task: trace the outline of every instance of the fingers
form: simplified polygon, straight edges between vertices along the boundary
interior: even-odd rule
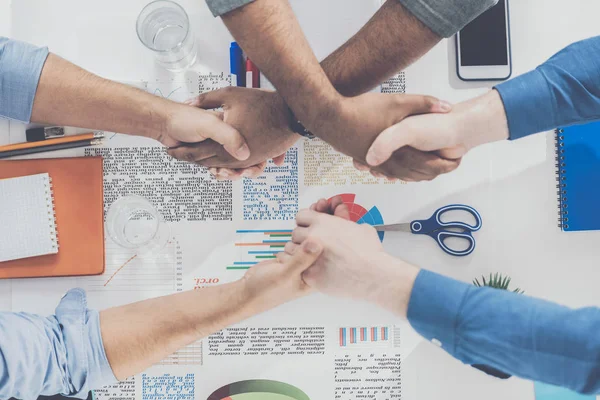
[[[229,180],[233,181],[238,180],[242,178],[242,171],[244,170],[239,170],[227,168],[209,168],[209,172],[218,180]]]
[[[442,158],[435,154],[416,150],[410,147],[405,147],[395,152],[389,162],[378,168],[378,172],[390,177],[392,176],[409,182],[414,181],[429,181],[440,175],[453,171],[460,165],[460,159],[450,160]]]
[[[313,265],[323,251],[323,248],[317,240],[311,238],[311,239],[305,241],[300,248],[302,251],[295,251],[294,254],[285,261],[284,265],[292,271],[301,273]]]
[[[360,161],[354,160],[353,159],[353,164],[356,169],[360,171],[369,171],[370,169],[370,167],[359,162]]]
[[[292,233],[292,237],[291,241],[296,244],[301,244],[308,238],[309,234],[309,229],[305,227],[296,227]]]
[[[214,120],[219,122],[213,126],[206,127],[206,137],[210,138],[223,146],[228,153],[238,160],[247,160],[250,156],[250,150],[243,137],[238,131],[215,116],[213,116]]]
[[[276,258],[279,263],[286,263],[292,256],[292,255],[285,252],[280,252],[276,254]]]
[[[250,167],[241,169],[221,168],[213,167],[209,168],[209,172],[219,180],[229,180],[233,181],[238,180],[242,178],[248,178],[252,179],[256,178],[262,174],[266,166],[266,162],[264,162]]]
[[[299,211],[297,215],[296,216],[296,222],[298,226],[299,227],[307,227],[314,223],[319,216],[320,214],[319,212],[312,210],[305,209],[300,211]]]
[[[189,144],[169,149],[168,152],[169,155],[180,160],[191,162],[197,162],[208,159],[218,154],[221,147],[219,144],[213,141],[205,141],[199,143]]]
[[[332,210],[331,205],[326,199],[319,199],[314,205],[314,211],[321,213],[330,213],[330,210]]]
[[[437,99],[436,97],[423,95],[400,95],[400,106],[404,115],[410,115],[432,113],[446,113],[452,110],[452,105],[448,102]]]
[[[386,129],[375,139],[368,151],[366,158],[367,163],[371,166],[378,166],[388,160],[395,151],[412,143],[414,139],[413,135],[414,131],[403,131],[401,122]]]
[[[405,125],[404,120],[399,123],[391,126],[384,130],[375,140],[372,144],[367,154],[366,159],[367,163],[372,166],[378,166],[387,160],[395,150],[405,146],[412,146],[418,149],[427,151],[438,150],[434,148],[422,148],[425,144],[422,139],[427,140],[423,132],[419,132],[413,127],[409,128]],[[401,95],[399,105],[405,116],[430,113],[446,113],[452,110],[452,106],[448,103],[431,96],[413,95]],[[438,129],[445,129],[441,125]]]
[[[288,241],[284,247],[284,252],[290,255],[294,254],[294,253],[298,247],[298,245],[290,241],[289,243]],[[279,254],[281,254],[280,252]]]
[[[210,109],[219,108],[223,106],[226,102],[227,98],[232,95],[235,90],[234,88],[224,88],[204,93],[196,97],[186,100],[184,104],[205,109]]]
[[[350,220],[350,215],[348,206],[344,203],[342,197],[340,196],[337,196],[333,197],[330,204],[333,211],[334,216],[348,220]]]
[[[275,165],[279,166],[283,165],[285,159],[286,153],[283,153],[283,154],[273,158],[273,161]]]

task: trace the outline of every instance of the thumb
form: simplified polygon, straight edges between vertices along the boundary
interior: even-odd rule
[[[395,151],[405,146],[412,144],[414,137],[414,131],[409,130],[403,131],[402,126],[402,121],[384,130],[375,140],[369,149],[366,158],[366,162],[373,167],[378,166],[388,160]]]
[[[310,238],[303,242],[300,248],[295,251],[292,257],[287,260],[284,265],[288,271],[300,274],[314,264],[321,254],[323,250],[322,245],[314,239]]]

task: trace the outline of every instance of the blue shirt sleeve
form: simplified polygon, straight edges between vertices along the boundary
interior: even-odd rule
[[[480,288],[427,271],[422,270],[415,281],[408,309],[408,320],[416,331],[429,340],[442,346],[445,351],[466,364],[482,364],[519,377],[565,387],[583,393],[600,393],[600,309],[595,307],[572,309],[549,302],[502,290],[487,288]]]
[[[29,122],[36,92],[42,69],[48,54],[48,48],[40,48],[26,43],[8,39],[0,36],[0,116],[24,122]]]
[[[99,314],[95,311],[87,309],[85,292],[79,288],[68,292],[57,307],[55,315],[48,318],[26,313],[0,313],[0,398],[36,399],[41,395],[61,395],[85,399],[91,389],[99,388],[116,381],[105,354],[100,329]]]
[[[600,119],[600,35],[573,44],[562,50],[534,70],[495,87],[503,101],[507,117],[511,141],[531,134],[579,123]]]

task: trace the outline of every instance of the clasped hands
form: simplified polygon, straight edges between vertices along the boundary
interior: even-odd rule
[[[317,121],[310,121],[315,134],[341,152],[354,158],[354,166],[361,170],[370,170],[374,176],[411,181],[431,180],[441,174],[452,171],[459,166],[461,158],[470,146],[461,138],[461,128],[450,105],[433,97],[417,95],[368,93],[352,98],[341,97],[340,101],[319,112]],[[273,159],[276,165],[282,165],[286,151],[301,137],[290,129],[293,116],[283,99],[275,92],[235,87],[230,87],[206,93],[185,102],[190,106],[207,110],[222,108],[220,112],[214,112],[223,122],[238,131],[244,139],[250,151],[250,156],[242,160],[231,155],[227,148],[217,141],[207,140],[196,143],[181,143],[169,148],[169,154],[176,158],[207,167],[218,179],[236,179],[242,177],[256,177],[262,173],[269,159]]]
[[[297,217],[297,226],[293,233],[291,241],[287,243],[283,251],[277,254],[277,259],[264,262],[256,265],[247,272],[242,281],[248,298],[253,298],[255,311],[264,311],[316,291],[332,296],[350,298],[375,304],[405,318],[414,282],[419,272],[418,268],[386,254],[374,228],[368,225],[359,225],[349,220],[349,212],[347,207],[338,196],[330,202],[323,199],[316,203],[309,209],[300,211]]]

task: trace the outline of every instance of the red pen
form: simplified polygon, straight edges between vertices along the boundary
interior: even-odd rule
[[[246,88],[260,88],[260,72],[255,64],[249,59],[247,59],[246,64]]]

